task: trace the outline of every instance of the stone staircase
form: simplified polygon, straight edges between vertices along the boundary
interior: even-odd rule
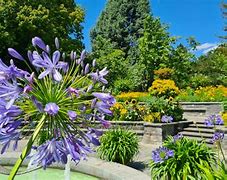
[[[183,107],[184,111],[183,117],[188,120],[193,122],[189,125],[189,126],[183,129],[180,133],[185,137],[198,140],[199,141],[205,141],[208,145],[212,145],[211,140],[215,131],[213,127],[208,127],[204,124],[204,120],[211,114],[217,114],[220,108],[215,108],[212,105],[212,107],[208,109],[207,107],[203,106],[196,106],[188,105]],[[222,128],[224,126],[217,126],[218,129]],[[214,110],[212,113],[212,108],[214,108]]]
[[[204,141],[208,144],[212,144],[211,141],[212,138],[215,131],[213,127],[208,127],[203,123],[205,122],[200,121],[200,122],[198,121],[196,122],[195,122],[191,124],[189,124],[189,126],[183,129],[184,130],[180,132],[183,136],[188,138],[195,139],[199,141]]]

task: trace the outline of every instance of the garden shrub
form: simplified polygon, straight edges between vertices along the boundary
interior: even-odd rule
[[[113,120],[119,121],[140,121],[142,120],[142,116],[141,105],[134,99],[130,100],[132,101],[127,101],[127,100],[123,103],[120,102],[116,103],[115,104],[111,109],[113,112]]]
[[[210,169],[215,165],[216,161],[216,155],[214,151],[205,144],[205,142],[200,142],[183,137],[179,135],[173,136],[175,137],[170,137],[163,143],[163,147],[156,150],[152,152],[152,161],[150,165],[152,175],[152,179],[163,179],[180,180],[185,179],[183,180],[192,179],[196,180],[199,179],[207,179],[204,171],[202,171],[200,167],[204,164],[209,165]]]
[[[145,103],[146,110],[142,113],[144,113],[144,121],[153,122],[161,122],[161,117],[165,115],[170,116],[172,117],[174,122],[181,121],[183,118],[183,110],[181,106],[179,104],[169,100],[163,98],[162,96],[161,98],[153,97],[151,98],[147,99],[147,101],[143,103]]]
[[[187,89],[183,90],[182,89],[180,93],[176,98],[177,100],[182,101],[196,102],[201,102],[206,101],[204,102],[215,101],[226,101],[227,99],[227,87],[221,86],[213,87],[215,86],[208,86],[206,87],[200,87],[195,90],[191,88],[188,87]]]
[[[173,69],[167,68],[161,68],[157,70],[154,70],[154,74],[157,79],[171,79],[171,77],[173,73]]]
[[[203,87],[207,86],[211,84],[211,81],[209,77],[205,75],[201,74],[197,74],[199,75],[195,75],[190,78],[190,87],[194,88]]]
[[[151,95],[159,97],[163,97],[168,98],[177,96],[179,93],[180,92],[178,87],[176,86],[174,81],[172,80],[166,79],[160,80],[162,79],[158,79],[154,81],[153,81],[152,85],[148,90],[151,94]]]
[[[111,161],[123,164],[128,164],[138,152],[139,147],[138,142],[138,138],[136,134],[135,133],[124,129],[119,128],[111,130],[110,130],[103,134],[100,139],[101,144],[97,149],[99,157],[104,160]]]
[[[116,80],[114,83],[114,88],[113,90],[115,94],[119,94],[117,93],[132,91],[130,90],[134,89],[134,86],[131,80],[129,79],[118,79],[120,80]]]

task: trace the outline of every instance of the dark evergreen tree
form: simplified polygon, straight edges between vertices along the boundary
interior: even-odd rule
[[[148,0],[109,0],[107,3],[105,8],[101,14],[96,25],[92,30],[91,33],[92,49],[94,53],[97,57],[100,57],[100,49],[102,52],[103,48],[104,48],[100,42],[109,41],[112,45],[114,49],[121,49],[125,54],[125,58],[129,58],[131,62],[135,63],[135,59],[137,58],[139,53],[138,46],[138,40],[143,34],[143,24],[144,20],[150,13],[150,8]]]
[[[222,5],[222,12],[224,20],[224,24],[225,22],[224,26],[224,30],[225,34],[222,36],[221,37],[222,39],[227,40],[227,34],[226,36],[227,28],[227,21],[226,23],[227,15],[227,3],[225,2],[223,2]]]

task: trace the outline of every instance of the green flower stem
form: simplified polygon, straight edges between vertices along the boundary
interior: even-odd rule
[[[34,142],[36,139],[39,133],[45,122],[46,115],[44,114],[41,118],[34,132],[30,138],[28,142],[26,147],[25,147],[17,161],[14,166],[10,173],[9,178],[8,176],[8,180],[13,180],[17,173],[22,163],[30,151]]]

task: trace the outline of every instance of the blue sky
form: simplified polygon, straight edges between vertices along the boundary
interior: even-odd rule
[[[221,0],[151,0],[151,11],[155,17],[160,17],[162,22],[168,24],[170,28],[169,31],[172,35],[177,36],[181,36],[182,38],[186,38],[190,36],[194,36],[201,44],[198,48],[201,53],[205,53],[212,48],[215,48],[217,44],[221,41],[217,36],[223,34],[223,28],[224,22],[221,13],[220,6]],[[95,24],[101,12],[105,6],[107,0],[76,0],[76,2],[82,6],[85,10],[86,14],[84,26],[84,42],[87,50],[91,49],[90,45],[90,41],[89,34],[90,30]]]

